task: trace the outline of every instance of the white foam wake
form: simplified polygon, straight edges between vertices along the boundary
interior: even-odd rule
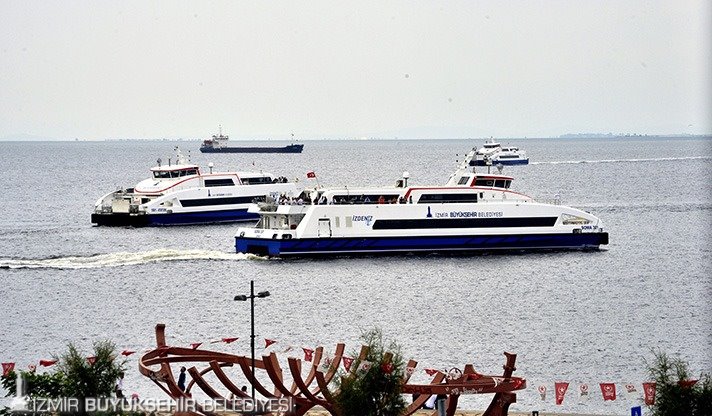
[[[0,268],[11,269],[81,269],[113,267],[170,261],[205,260],[233,261],[238,260],[265,259],[260,256],[204,250],[188,250],[159,249],[143,252],[122,252],[84,256],[74,256],[38,259],[0,259]]]
[[[562,161],[551,161],[531,162],[530,164],[534,165],[555,164],[571,164],[594,163],[615,163],[638,162],[647,162],[670,161],[700,160],[712,160],[712,157],[706,156],[694,156],[692,157],[672,157],[650,158],[615,159],[591,160]]]

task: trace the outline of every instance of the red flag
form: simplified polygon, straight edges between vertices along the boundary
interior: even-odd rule
[[[555,385],[555,397],[556,403],[557,405],[561,405],[563,403],[564,397],[568,388],[569,384],[568,382],[556,382]]]
[[[40,360],[39,363],[39,365],[46,367],[48,367],[54,365],[59,360]]]
[[[539,393],[542,401],[546,400],[546,396],[547,388],[545,385],[540,385],[538,388]]]
[[[236,337],[234,338],[223,338],[221,339],[223,343],[229,344],[239,339]]]
[[[127,350],[125,350],[121,352],[121,355],[125,356],[129,356],[135,353],[135,351]]]
[[[9,362],[11,363],[2,363],[3,376],[5,376],[9,375],[10,372],[14,371],[15,363],[13,362]]]
[[[600,383],[600,386],[602,393],[604,401],[609,401],[607,400],[615,401],[616,399],[616,391],[615,384],[613,383]]]
[[[438,373],[438,371],[437,369],[427,368],[423,370],[430,376],[432,376]]]
[[[643,387],[645,404],[648,405],[654,405],[655,403],[656,387],[656,383],[654,382],[646,382],[648,383],[643,383]]]
[[[306,178],[316,178],[316,175],[314,171],[311,171],[307,172],[306,176],[308,177]]]
[[[383,371],[387,374],[391,374],[391,371],[392,373],[394,367],[392,363],[383,363],[381,367]]]
[[[353,361],[353,358],[343,356],[342,358],[345,370],[348,372],[349,372]]]
[[[699,380],[681,380],[677,382],[681,387],[686,388],[690,388],[695,385],[698,381]]]
[[[265,349],[269,347],[271,345],[276,343],[278,341],[274,340],[268,339],[265,338]]]
[[[313,353],[314,351],[312,349],[302,348],[304,352],[304,360],[307,361],[311,362],[312,360]]]
[[[192,349],[196,349],[202,345],[202,342],[197,342],[199,343],[192,343],[190,344]]]
[[[91,365],[92,365],[96,362],[97,358],[96,356],[89,356],[91,357],[87,357],[87,362]]]

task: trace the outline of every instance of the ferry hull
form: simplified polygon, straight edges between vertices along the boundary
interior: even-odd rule
[[[128,226],[135,227],[156,226],[187,225],[234,222],[245,221],[253,221],[257,220],[259,216],[257,214],[248,212],[246,209],[203,212],[160,214],[137,214],[119,213],[99,214],[95,213],[91,215],[91,222],[99,226]]]
[[[487,251],[513,250],[535,251],[540,250],[586,250],[599,249],[600,245],[608,244],[608,233],[568,233],[505,235],[436,236],[410,237],[358,237],[336,238],[272,239],[236,236],[235,248],[238,253],[249,253],[263,256],[298,257],[340,255],[413,253]]]
[[[499,164],[507,166],[516,165],[527,165],[530,161],[527,159],[516,159],[514,160],[496,160],[491,161],[491,166],[495,166]],[[483,160],[474,160],[470,162],[470,166],[487,166],[487,163]]]

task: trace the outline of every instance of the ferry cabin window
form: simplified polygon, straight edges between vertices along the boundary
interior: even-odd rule
[[[494,186],[494,181],[495,180],[482,178],[483,179],[478,178],[476,181],[475,186],[483,186],[490,187]]]
[[[231,186],[235,186],[233,179],[229,178],[224,178],[222,179],[205,179],[205,186],[208,187]]]
[[[171,172],[169,171],[154,171],[154,178],[170,178],[171,176]]]
[[[246,185],[267,184],[271,184],[272,182],[272,178],[268,177],[260,177],[244,178],[245,177],[241,178],[242,183]]]
[[[458,183],[458,185],[462,185],[467,184],[468,180],[469,182],[470,177],[466,176],[462,176],[464,177],[461,177]]]
[[[468,203],[477,202],[479,196],[475,193],[454,193],[452,194],[423,194],[418,201],[419,204],[424,203]]]

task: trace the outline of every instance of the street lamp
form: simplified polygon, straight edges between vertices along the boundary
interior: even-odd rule
[[[270,291],[264,291],[254,294],[254,281],[250,280],[250,295],[237,295],[234,297],[234,301],[246,301],[249,299],[251,303],[251,348],[252,376],[253,382],[250,383],[252,387],[252,401],[254,407],[256,405],[255,398],[255,389],[254,385],[255,375],[255,347],[254,302],[254,298],[264,298],[270,296]]]

